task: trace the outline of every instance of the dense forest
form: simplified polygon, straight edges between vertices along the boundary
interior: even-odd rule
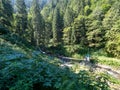
[[[92,0],[77,0],[79,1],[73,0],[40,0],[36,1],[36,0],[32,2],[32,0],[12,0],[12,7],[9,0],[7,2],[6,0],[1,3],[1,10],[0,8],[1,14],[0,25],[4,27],[9,29],[11,32],[16,34],[20,36],[25,39],[32,44],[39,47],[41,46],[45,48],[50,47],[55,47],[55,49],[60,49],[65,48],[66,50],[69,49],[68,54],[79,53],[80,49],[86,49],[84,48],[97,50],[100,49],[104,49],[107,54],[111,56],[120,57],[120,52],[119,23],[119,15],[120,11],[118,7],[120,6],[119,1],[111,0],[104,0],[100,1]],[[66,54],[63,52],[58,52],[56,53],[61,53]]]
[[[89,90],[87,89],[94,90],[119,90],[120,81],[113,75],[109,75],[108,73],[104,71],[95,73],[97,71],[90,68],[86,67],[82,70],[79,64],[80,62],[84,61],[85,57],[89,55],[90,61],[86,63],[92,64],[100,64],[110,66],[114,70],[118,71],[120,68],[120,7],[120,0],[0,0],[0,90]],[[75,59],[79,59],[72,62],[73,67],[61,67],[65,61],[58,57],[66,57]],[[110,83],[113,83],[117,86],[111,86]],[[117,74],[120,80],[120,72]]]

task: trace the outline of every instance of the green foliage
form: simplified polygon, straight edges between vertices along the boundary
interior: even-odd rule
[[[103,50],[98,50],[100,51],[94,51],[91,55],[93,56],[90,58],[94,59],[94,61],[98,63],[103,65],[107,65],[113,68],[118,69],[120,68],[120,64],[119,59],[116,58],[108,57],[107,53],[108,55],[108,53]]]
[[[120,64],[119,59],[110,58],[102,56],[100,57],[96,57],[98,58],[97,62],[98,60],[98,63],[108,65],[114,68],[119,69],[120,68]]]
[[[60,62],[54,59],[55,60],[51,60],[50,57],[46,56],[45,54],[43,57],[40,51],[31,50],[27,51],[20,47],[16,46],[8,41],[0,38],[0,89],[3,90],[7,89],[12,90],[42,90],[40,89],[45,90],[51,89],[54,90],[74,90],[85,89],[83,90],[92,89],[98,90],[101,89],[109,90],[109,87],[107,83],[107,79],[106,79],[102,76],[97,75],[97,79],[96,76],[96,75],[87,71],[81,71],[77,74],[72,71],[68,68],[58,66],[60,65]]]
[[[72,44],[73,41],[71,40],[72,32],[72,27],[66,27],[68,28],[64,28],[63,33],[63,39],[65,46],[67,44],[68,45]]]
[[[26,6],[24,0],[17,0],[16,3],[17,11],[15,17],[15,30],[16,28],[15,32],[22,37],[24,37],[26,33],[27,25],[27,15]]]
[[[13,9],[11,5],[11,1],[9,0],[1,0],[0,3],[0,23],[1,25],[10,29],[11,29],[12,25],[13,17]]]
[[[63,41],[65,45],[78,44],[83,47],[88,46],[94,49],[105,48],[106,46],[106,52],[107,50],[108,54],[114,56],[119,57],[119,44],[120,43],[116,42],[117,40],[119,41],[117,37],[116,41],[115,40],[113,41],[110,40],[109,37],[108,33],[113,31],[113,28],[117,27],[113,25],[120,25],[117,23],[118,24],[113,23],[118,21],[116,20],[119,20],[119,5],[118,1],[110,0],[97,0],[99,1],[93,0],[69,0],[71,1],[65,0],[56,0],[54,1],[53,1],[44,7],[42,11],[44,19],[49,22],[53,24],[52,27],[54,26],[55,27],[56,25],[56,29],[54,28],[56,30],[52,30],[53,36],[59,36],[57,32],[55,35],[55,31],[60,29],[57,29],[57,24],[59,24],[61,26],[59,22],[56,24],[52,22],[52,18],[55,18],[54,11],[56,10],[56,6],[58,10],[59,9],[60,14],[63,19],[64,23],[64,28],[61,28],[60,32],[61,31],[63,30],[63,33],[60,33],[63,39],[61,40],[60,43],[62,43],[62,40],[64,40]],[[112,36],[114,39],[114,35],[109,35]],[[117,48],[111,48],[115,46]],[[53,39],[50,41],[54,41]],[[113,45],[114,44],[116,45]]]
[[[109,4],[103,4],[102,7],[103,12],[105,13],[110,9],[111,5]]]
[[[73,12],[71,8],[67,7],[64,15],[64,25],[65,27],[70,26],[71,26],[72,21],[73,23],[74,16]]]
[[[0,85],[2,86],[1,89],[6,89],[7,87],[11,90],[21,90],[23,89],[28,90],[32,90],[32,87],[34,87],[34,85],[41,83],[43,87],[44,90],[46,88],[44,87],[49,87],[54,90],[55,87],[58,90],[71,90],[75,89],[77,90],[82,89],[84,88],[85,90],[89,89],[87,88],[99,90],[100,88],[108,90],[106,82],[105,82],[103,77],[99,77],[98,81],[92,74],[91,74],[85,71],[81,71],[78,75],[73,73],[67,69],[61,69],[56,67],[56,66],[48,64],[47,62],[40,62],[36,60],[34,62],[30,60],[29,59],[29,64],[24,62],[25,63],[20,62],[10,63],[8,67],[5,67],[1,69],[1,81],[2,81]],[[40,86],[36,86],[35,88],[39,87]],[[3,83],[7,82],[6,83],[6,84]],[[41,88],[42,87],[38,88],[41,89]],[[38,63],[35,63],[36,62]]]
[[[81,47],[78,43],[78,45],[67,45],[66,44],[65,49],[67,53],[67,55],[72,56],[76,56],[74,55],[79,54],[79,56],[82,55],[84,55],[88,53],[88,49],[82,46]]]
[[[104,46],[104,33],[105,35],[104,28],[102,26],[101,22],[97,20],[93,22],[92,22],[89,28],[88,27],[87,35],[87,39],[90,47],[95,48],[99,48]]]
[[[0,36],[1,34],[5,34],[9,33],[9,30],[1,25],[0,26]]]
[[[84,13],[85,11],[85,15],[87,15],[88,16],[92,11],[89,6],[86,6],[85,9]]]
[[[104,48],[107,53],[97,52],[98,55],[94,54],[93,59],[95,55],[95,61],[91,60],[92,63],[99,63],[109,65],[114,67],[119,68],[120,65],[119,60],[113,59],[106,57],[101,56],[107,56],[107,54],[120,58],[120,15],[120,8],[119,10],[120,5],[119,1],[111,0],[48,0],[43,4],[39,5],[38,0],[33,0],[32,6],[26,7],[24,0],[16,0],[16,8],[14,13],[15,19],[14,24],[15,28],[13,28],[11,23],[13,19],[13,12],[12,7],[9,0],[0,0],[0,34],[3,34],[0,37],[0,90],[8,90],[6,89],[13,90],[89,90],[87,89],[94,90],[110,90],[108,85],[109,79],[106,75],[100,74],[100,75],[86,71],[80,71],[78,74],[68,68],[60,67],[61,63],[53,57],[44,55],[40,51],[36,51],[31,44],[46,51],[56,55],[62,55],[83,58],[85,54],[95,52],[94,50]],[[7,29],[14,29],[11,31],[16,31],[18,35],[11,33],[6,33],[10,31]],[[89,52],[88,48],[90,48],[94,51]],[[110,80],[113,82],[118,83],[114,80]]]
[[[61,34],[62,30],[61,32],[61,26],[60,25],[61,21],[60,12],[58,6],[57,6],[54,11],[54,15],[52,25],[53,39],[53,44],[54,46],[58,45],[61,40],[61,36],[62,38]]]
[[[17,26],[17,31],[21,31],[19,28],[25,25],[26,27],[25,21],[28,20],[27,22],[28,26],[27,30],[23,29],[22,31],[26,31],[22,33],[26,35],[24,35],[28,41],[37,46],[43,46],[47,47],[51,45],[54,46],[59,46],[60,44],[69,45],[74,45],[78,44],[81,46],[86,47],[90,47],[94,49],[105,48],[107,53],[112,56],[119,57],[119,41],[119,34],[116,35],[116,36],[113,35],[117,31],[114,29],[119,28],[119,18],[120,14],[119,9],[120,3],[119,5],[118,1],[112,0],[66,0],[54,0],[38,1],[39,3],[35,4],[34,3],[37,2],[36,0],[33,0],[33,3],[30,1],[26,1],[27,7],[28,8],[25,7],[25,3],[22,3],[21,8],[22,6],[21,12],[24,12],[24,17],[19,14],[14,16],[18,16],[14,19],[16,20],[15,26]],[[2,10],[4,9],[0,9],[0,14],[3,18]],[[109,36],[113,36],[112,37],[112,40],[110,40]],[[33,4],[31,8],[30,10],[30,4]],[[29,17],[27,17],[25,13],[27,13]],[[114,33],[109,35],[109,32],[110,32]],[[0,4],[1,8],[3,4]],[[21,6],[19,5],[21,4],[17,5],[15,6]],[[115,46],[117,48],[112,48]],[[28,12],[26,12],[26,9],[27,9]],[[21,26],[20,25],[20,23],[22,23]],[[115,37],[115,41],[113,39]],[[16,13],[16,8],[15,11]],[[18,18],[20,17],[21,19]]]
[[[95,79],[94,75],[93,75],[88,72],[84,71],[80,71],[78,75],[79,79],[74,80],[73,82],[65,81],[63,84],[64,86],[68,84],[68,87],[63,87],[65,88],[60,87],[63,88],[59,90],[61,90],[65,89],[66,90],[73,90],[74,89],[79,90],[79,89],[83,90],[92,89],[99,90],[100,88],[104,90],[104,89],[109,90],[108,85],[107,84],[103,86],[102,83],[103,83],[107,82],[105,81],[105,77],[97,76],[99,77]]]
[[[73,30],[74,28],[73,32],[74,31],[75,40],[75,44],[77,44],[84,45],[86,41],[85,39],[86,33],[85,21],[85,17],[83,15],[80,15],[75,19],[74,23],[73,28],[74,26]]]
[[[33,36],[32,34],[33,37],[34,45],[38,46],[43,45],[44,45],[44,41],[45,37],[44,38],[45,30],[45,24],[41,14],[40,15],[40,10],[38,0],[33,0],[32,9],[31,14],[32,12],[32,22]]]
[[[119,54],[120,56],[120,38],[119,37],[120,33],[120,29],[118,28],[120,28],[119,24],[120,22],[119,17],[120,13],[118,11],[120,10],[116,7],[119,6],[120,6],[120,4],[116,2],[117,3],[114,3],[113,7],[109,10],[113,12],[110,13],[109,11],[110,15],[105,17],[108,18],[104,20],[108,23],[106,24],[104,21],[106,28],[108,28],[106,35],[107,42],[106,45],[106,51],[107,51],[109,55],[113,56],[120,57]],[[110,18],[109,18],[110,16],[112,21],[110,23]]]

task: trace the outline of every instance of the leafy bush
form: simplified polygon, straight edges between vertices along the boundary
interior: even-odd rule
[[[97,90],[100,90],[97,88],[104,88],[98,85],[100,84],[105,85],[107,85],[107,82],[102,83],[102,79],[101,80],[97,80],[95,74],[91,74],[90,72],[84,71],[80,71],[80,73],[78,74],[76,74],[69,69],[68,68],[64,68],[58,67],[58,64],[54,63],[50,63],[51,60],[45,60],[45,62],[43,56],[41,59],[38,55],[34,55],[33,54],[34,58],[30,58],[26,57],[27,58],[22,57],[18,57],[14,56],[14,59],[15,60],[11,60],[12,58],[7,58],[6,60],[1,58],[3,60],[0,60],[0,90],[7,90],[5,89],[14,90],[51,90],[76,90],[83,89],[87,90],[89,88]],[[7,54],[8,56],[12,56],[10,55],[13,54],[18,51],[16,51],[11,49],[11,52],[7,52],[5,53],[10,53],[12,54]],[[5,47],[4,49],[1,49],[1,51],[4,51]],[[94,82],[95,82],[95,84],[91,84]],[[102,78],[103,78],[104,77],[99,77]],[[47,57],[46,59],[48,59]]]
[[[5,65],[4,67],[0,68],[0,77],[1,75],[0,82],[0,89],[3,90],[9,88],[7,89],[14,90],[49,90],[44,88],[50,88],[53,90],[77,90],[82,89],[87,90],[88,88],[92,90],[95,89],[95,90],[99,90],[100,88],[104,90],[108,90],[108,85],[105,78],[98,75],[96,78],[95,74],[91,74],[90,72],[84,71],[80,71],[79,74],[76,74],[71,71],[67,68],[61,68],[53,64],[50,64],[47,62],[39,60],[22,60],[24,61],[9,62],[9,65],[6,65],[6,63],[4,63]],[[39,87],[40,86],[42,87]]]

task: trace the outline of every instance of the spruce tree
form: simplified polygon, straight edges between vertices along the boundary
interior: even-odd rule
[[[50,41],[52,34],[51,29],[52,31],[51,23],[49,22],[45,22],[45,32],[44,37],[45,35],[45,41],[44,39],[45,43],[45,46],[49,46],[47,45],[51,42]]]
[[[16,0],[16,4],[17,10],[15,18],[15,25],[16,33],[22,37],[24,37],[26,32],[27,26],[27,15],[26,6],[24,0]]]
[[[86,31],[85,18],[83,15],[79,15],[74,21],[74,25],[73,23],[75,37],[76,39],[75,38],[75,43],[78,44],[84,45],[86,42],[85,38],[86,40]]]
[[[1,25],[10,29],[11,29],[12,25],[13,17],[13,8],[12,8],[10,0],[0,0],[0,23]]]
[[[74,10],[76,15],[78,15],[80,12],[80,0],[71,0],[71,5],[73,9]]]
[[[39,7],[38,0],[33,0],[32,9],[32,22],[34,33],[34,39],[36,47],[37,46],[45,44],[44,43],[45,27],[43,26],[45,26],[44,21],[40,13],[40,8]]]
[[[60,22],[60,13],[58,7],[56,7],[54,11],[54,12],[53,16],[54,14],[52,25],[53,37],[53,41],[54,45],[57,45],[61,40],[61,33],[60,35],[61,32],[60,27],[61,29]]]
[[[72,27],[66,27],[65,29],[64,27],[63,34],[63,41],[65,45],[70,45],[71,43],[72,30]]]
[[[85,0],[81,0],[80,3],[80,7],[81,5],[80,10],[80,14],[83,15],[84,15],[85,2]]]
[[[120,7],[120,2],[119,4],[117,0],[115,4],[114,2],[114,4],[110,10],[109,11],[107,16],[106,14],[106,17],[104,21],[104,24],[107,29],[106,31],[106,35],[105,36],[107,41],[106,44],[106,51],[111,55],[118,57],[120,57],[120,18],[119,20],[120,16],[120,8],[117,7]]]
[[[65,27],[70,26],[71,26],[72,21],[73,23],[74,16],[73,12],[71,8],[67,7],[66,11],[64,15],[64,25]]]
[[[111,30],[106,33],[107,40],[108,40],[106,44],[106,51],[110,54],[112,55],[120,58],[120,23],[119,25],[120,21],[120,20],[118,20],[114,23],[116,24],[111,28]]]
[[[93,21],[95,22],[92,22],[88,28],[87,34],[86,32],[88,42],[90,47],[95,48],[100,48],[104,46],[104,40],[105,32],[103,27],[100,21],[96,20]]]

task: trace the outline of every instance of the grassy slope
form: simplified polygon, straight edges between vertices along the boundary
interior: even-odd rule
[[[44,74],[48,72],[49,67],[51,67],[51,71],[48,73],[55,71],[57,67],[59,70],[58,66],[60,64],[59,60],[53,57],[51,57],[44,55],[39,51],[38,51],[33,47],[29,44],[25,42],[24,44],[23,42],[18,36],[14,35],[6,34],[8,35],[0,35],[0,90],[3,90],[9,88],[13,90],[19,90],[17,89],[23,90],[24,88],[28,88],[24,90],[30,90],[30,87],[33,87],[33,89],[36,82],[37,82],[36,80],[44,77]],[[47,87],[47,83],[45,79],[43,85],[44,83]],[[46,78],[47,80],[47,74],[49,77],[49,73],[48,75],[47,73]],[[53,73],[53,77],[54,75],[56,73]],[[40,72],[43,71],[44,73]],[[36,85],[35,89],[37,87]],[[40,79],[39,81],[41,81]],[[32,85],[31,83],[32,81]],[[42,86],[41,88],[43,88]],[[41,75],[43,76],[40,76]]]
[[[40,57],[43,59],[47,59],[45,60],[49,59],[47,60],[51,59],[55,59],[51,57],[48,57],[48,56],[41,54],[43,53],[37,50],[35,50],[37,49],[33,47],[29,42],[25,41],[22,40],[24,39],[22,39],[16,35],[12,35],[9,34],[5,35],[1,35],[0,38],[0,52],[1,58],[6,58],[8,59],[9,57],[9,60],[20,59],[27,59],[34,58],[36,54],[39,58]]]
[[[107,65],[113,68],[114,69],[115,69],[119,70],[120,68],[120,59],[119,59],[112,57],[108,57],[106,53],[104,52],[106,51],[100,50],[96,52],[94,52],[92,53],[92,57],[96,59],[99,65],[100,64]]]
[[[78,75],[67,68],[64,68],[58,67],[61,62],[57,59],[56,58],[44,55],[39,51],[37,51],[32,47],[28,44],[23,43],[20,38],[15,35],[11,35],[9,34],[7,35],[1,35],[0,38],[0,90],[8,90],[6,89],[13,90],[31,90],[32,87],[35,90],[56,90],[55,88],[59,88],[57,90],[72,90],[76,88],[77,88],[76,90],[82,89],[87,90],[86,88],[89,88],[86,86],[89,86],[94,89],[97,88],[101,88],[103,87],[97,85],[100,83],[103,83],[102,79],[99,80],[95,79],[95,76],[85,71],[81,71]],[[94,81],[97,83],[91,85],[92,81]],[[88,81],[90,81],[90,83],[84,83]],[[78,77],[81,75],[82,75],[82,77]],[[106,83],[105,86],[107,89]],[[86,75],[87,73],[87,77],[86,79]],[[82,83],[81,81],[82,79]]]
[[[62,76],[66,76],[66,75],[63,74],[69,73],[67,75],[67,78],[70,75],[69,72],[66,72],[66,73],[57,67],[55,66],[58,66],[60,64],[59,60],[53,57],[48,56],[44,55],[39,51],[36,51],[34,47],[33,47],[28,43],[23,43],[20,38],[15,35],[9,35],[11,34],[6,35],[1,35],[0,38],[0,72],[1,70],[3,74],[7,74],[1,78],[3,78],[3,80],[7,80],[2,82],[4,82],[8,81],[13,75],[12,74],[18,75],[19,76],[18,81],[16,79],[16,83],[12,89],[20,88],[21,85],[20,84],[19,86],[20,82],[25,84],[27,86],[21,86],[24,88],[32,84],[30,83],[32,82],[25,82],[28,78],[28,81],[30,81],[28,77],[32,77],[34,79],[36,79],[36,77],[33,77],[33,76],[38,74],[40,72],[36,70],[39,68],[39,64],[40,65],[41,68],[45,68],[46,72],[44,73],[48,73],[47,80],[52,73],[54,80],[56,77],[56,82],[54,83],[58,83],[57,79],[59,77],[56,75],[60,74],[63,78],[66,78]],[[46,79],[45,82],[44,84],[49,86],[51,84],[47,82],[46,83]],[[56,71],[57,69],[55,68],[57,68],[61,71],[57,72]],[[45,61],[45,62],[38,64],[40,63],[38,62],[43,62],[41,61]],[[51,71],[49,71],[49,66],[51,69]],[[29,72],[32,76],[28,76],[29,74]],[[9,84],[5,84],[8,85],[9,87]],[[113,83],[115,81],[114,79]],[[21,73],[22,71],[22,75]],[[1,83],[0,85],[2,85]],[[37,66],[34,66],[35,65]],[[38,76],[37,77],[38,79]],[[60,78],[61,80],[61,77]],[[59,88],[59,85],[58,86]]]

